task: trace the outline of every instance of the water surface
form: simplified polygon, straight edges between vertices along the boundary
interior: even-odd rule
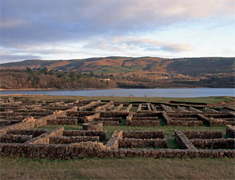
[[[127,97],[131,96],[138,97],[199,97],[220,96],[235,96],[235,89],[231,88],[184,88],[180,89],[118,89],[96,90],[31,90],[27,91],[23,90],[11,91],[0,91],[0,94],[18,94],[39,95],[59,95],[64,96],[68,95],[73,96],[112,96],[121,97],[119,96]]]

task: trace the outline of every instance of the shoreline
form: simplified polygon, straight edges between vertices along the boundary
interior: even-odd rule
[[[105,89],[93,88],[89,88],[73,89],[66,89],[50,88],[33,88],[17,89],[4,89],[0,88],[0,91],[63,91],[68,90],[72,91],[81,90],[103,90],[120,89],[200,89],[198,88],[205,89],[235,89],[231,87],[170,87],[168,88],[109,88]]]

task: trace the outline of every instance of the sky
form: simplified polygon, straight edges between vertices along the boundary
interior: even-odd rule
[[[59,60],[78,59],[93,57],[120,56],[137,57],[146,56],[172,58],[187,57],[235,57],[235,0],[1,0],[0,9],[1,13],[0,20],[1,33],[0,42],[0,57],[1,63],[14,62],[29,59]]]

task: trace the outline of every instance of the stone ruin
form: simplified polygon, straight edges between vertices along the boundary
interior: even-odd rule
[[[158,158],[163,157],[169,158],[176,157],[180,158],[187,157],[193,158],[194,157],[226,157],[235,158],[235,130],[233,125],[235,125],[234,114],[235,109],[231,107],[215,108],[207,107],[190,104],[181,104],[157,103],[117,102],[109,101],[105,102],[99,101],[86,101],[82,100],[70,101],[47,102],[35,100],[11,99],[4,101],[0,101],[0,150],[1,156],[10,157],[26,157],[37,158],[60,159],[80,158],[89,157],[137,157],[137,156]],[[178,145],[179,149],[172,149],[168,145],[169,137],[165,137],[164,131],[129,131],[115,130],[111,138],[107,139],[107,132],[102,129],[106,126],[121,126],[185,126],[189,127],[208,126],[226,126],[226,137],[223,137],[222,131],[182,131],[176,130],[174,136],[174,142]],[[63,126],[82,126],[84,130],[65,130]],[[58,127],[52,130],[44,129],[37,129],[43,126],[52,126]]]

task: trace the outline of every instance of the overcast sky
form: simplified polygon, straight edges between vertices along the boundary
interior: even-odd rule
[[[0,43],[1,63],[7,62],[20,61],[27,59],[76,59],[92,57],[117,56],[131,56],[135,57],[140,56],[169,57],[193,57],[216,56],[230,57],[235,55],[235,0],[1,0],[1,43]]]

